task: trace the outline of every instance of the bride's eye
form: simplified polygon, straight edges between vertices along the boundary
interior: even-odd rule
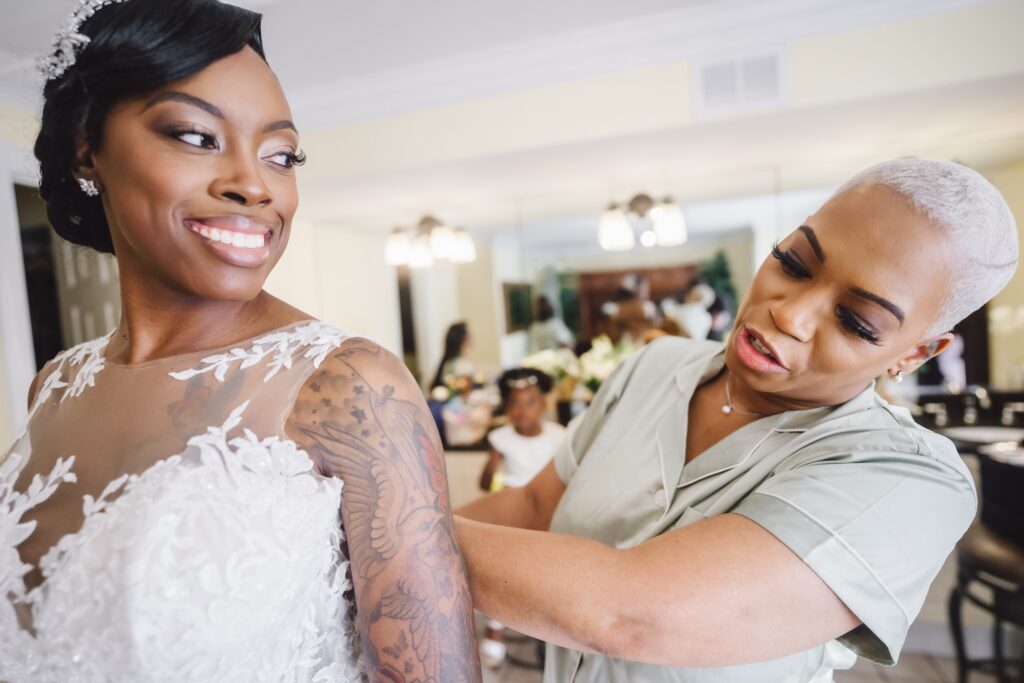
[[[304,152],[282,151],[266,157],[267,160],[283,168],[292,168],[296,166],[300,166],[304,164],[306,160],[306,156]]]
[[[170,132],[171,137],[191,146],[203,149],[217,149],[217,142],[215,137],[205,132],[193,129],[177,129]]]

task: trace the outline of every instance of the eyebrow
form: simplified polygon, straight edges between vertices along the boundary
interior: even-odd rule
[[[156,96],[144,105],[143,112],[163,102],[175,101],[190,105],[200,109],[219,119],[226,119],[224,112],[217,106],[201,98],[178,91],[169,91]],[[263,132],[271,132],[279,130],[290,130],[298,134],[296,127],[292,121],[283,119],[271,123],[264,127]]]
[[[819,262],[825,262],[825,255],[821,246],[813,229],[806,225],[802,225],[798,228],[806,237]]]
[[[873,302],[881,306],[890,312],[898,319],[901,327],[904,322],[905,318],[903,310],[895,304],[882,297],[857,287],[852,287],[850,290],[853,294],[859,297]]]
[[[290,130],[298,134],[298,132],[293,122],[289,120],[280,120],[269,124],[265,127],[263,132],[271,132],[285,129]]]
[[[222,110],[214,105],[200,98],[184,93],[176,91],[169,91],[156,96],[149,101],[141,111],[145,111],[161,103],[169,101],[175,101],[184,103],[200,109],[218,118],[222,119],[226,118]]]

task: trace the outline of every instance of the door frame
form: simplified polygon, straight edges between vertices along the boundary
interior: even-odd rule
[[[35,374],[36,361],[33,343],[27,289],[25,278],[19,222],[14,188],[15,184],[38,187],[38,176],[26,169],[34,167],[29,150],[19,149],[0,139],[0,355],[6,386],[0,386],[5,395],[9,409],[0,419],[6,419],[8,432],[15,436],[27,413],[26,401],[28,389]]]

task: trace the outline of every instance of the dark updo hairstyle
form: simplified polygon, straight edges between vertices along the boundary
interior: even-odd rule
[[[214,0],[130,0],[104,7],[82,24],[79,32],[89,37],[91,42],[78,50],[75,64],[58,77],[45,83],[41,128],[33,149],[40,166],[40,196],[46,201],[48,217],[56,232],[68,241],[113,255],[114,247],[100,197],[89,197],[82,191],[72,173],[79,164],[76,155],[77,140],[83,134],[91,149],[100,149],[105,119],[118,102],[142,96],[178,80],[194,75],[216,61],[251,46],[264,60],[259,14]]]
[[[498,385],[501,398],[502,406],[506,405],[514,390],[528,386],[536,386],[542,395],[548,394],[553,389],[553,379],[546,373],[538,369],[523,367],[517,367],[505,371],[498,380]]]

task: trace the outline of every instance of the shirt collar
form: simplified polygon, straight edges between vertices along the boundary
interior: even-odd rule
[[[874,401],[876,396],[874,380],[866,388],[849,400],[836,406],[826,406],[786,411],[761,419],[759,423],[773,422],[768,418],[777,418],[770,427],[777,431],[802,432],[810,428],[826,416],[832,414],[836,417],[861,411],[868,408]],[[718,342],[700,342],[703,347],[695,353],[690,361],[683,364],[676,372],[676,385],[679,392],[689,398],[698,386],[715,377],[724,367],[724,345]]]

